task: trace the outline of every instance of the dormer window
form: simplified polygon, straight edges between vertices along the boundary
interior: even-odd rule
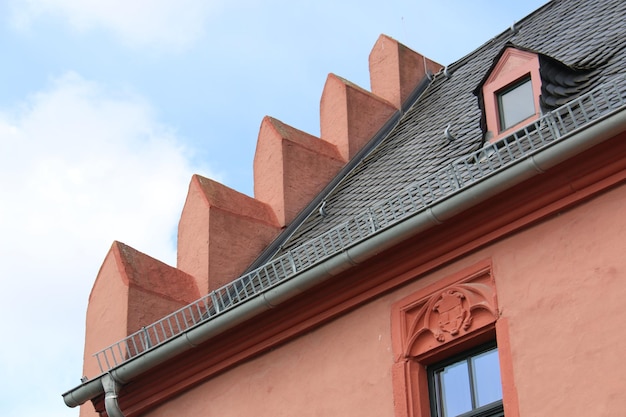
[[[502,90],[496,93],[498,107],[499,123],[499,132],[504,131],[520,123],[536,114],[535,102],[533,93],[533,89],[530,74],[506,87]]]
[[[483,128],[489,141],[494,142],[520,128],[540,116],[541,77],[539,71],[539,59],[538,54],[511,46],[507,46],[501,53],[475,92],[479,97],[483,111]]]

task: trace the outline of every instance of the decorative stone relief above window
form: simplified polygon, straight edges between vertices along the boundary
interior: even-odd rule
[[[396,417],[431,417],[431,395],[433,391],[429,384],[427,367],[439,362],[447,360],[486,343],[496,344],[496,323],[499,317],[495,284],[492,274],[491,262],[486,260],[442,279],[396,302],[392,307],[392,338],[395,362],[392,369]]]
[[[493,324],[498,317],[495,287],[491,274],[490,264],[484,266],[465,275],[450,277],[444,281],[449,284],[439,289],[429,288],[403,299],[394,306],[394,320],[398,322],[400,334],[396,335],[400,338],[402,343],[400,355],[418,359],[434,350],[439,350],[447,344]],[[433,292],[424,293],[429,290]]]

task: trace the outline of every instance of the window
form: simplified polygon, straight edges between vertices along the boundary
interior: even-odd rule
[[[428,368],[429,387],[432,417],[479,416],[483,417],[494,416],[503,416],[502,393],[498,353],[497,347],[492,346],[476,350],[435,365]]]
[[[500,132],[503,131],[521,122],[535,114],[535,105],[532,85],[530,77],[527,77],[522,80],[508,87],[502,91],[497,93]]]
[[[538,118],[540,114],[541,79],[538,54],[509,45],[504,48],[501,53],[474,92],[479,98],[480,105],[483,112],[481,126],[486,139],[493,143],[521,128],[523,124],[531,122],[533,117]]]
[[[396,417],[503,417],[505,405],[507,417],[519,417],[518,400],[513,385],[513,377],[507,319],[498,308],[495,284],[490,260],[486,259],[450,275],[442,277],[395,302],[392,308],[392,335],[394,358],[392,373]]]

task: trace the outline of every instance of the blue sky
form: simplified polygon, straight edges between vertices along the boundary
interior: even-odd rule
[[[384,3],[365,0],[336,1],[222,0],[0,0],[0,188],[0,311],[4,325],[0,356],[0,415],[7,417],[46,416],[78,416],[77,410],[66,409],[59,394],[80,383],[85,309],[93,280],[113,240],[119,240],[168,263],[174,264],[176,226],[192,173],[200,173],[247,194],[252,195],[252,163],[258,131],[263,116],[268,115],[314,135],[319,135],[319,99],[329,71],[369,89],[368,54],[382,32],[443,65],[456,61],[546,2],[542,0],[513,1],[451,0],[446,2],[393,0]]]

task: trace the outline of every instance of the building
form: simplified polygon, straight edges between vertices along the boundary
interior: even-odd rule
[[[330,74],[321,99],[321,139],[269,118],[262,120],[255,158],[255,200],[198,175],[192,179],[180,222],[177,268],[170,267],[121,243],[114,243],[97,276],[88,306],[83,383],[63,395],[68,407],[82,406],[81,415],[138,416],[470,416],[621,416],[625,408],[626,288],[626,3],[620,0],[553,0],[459,61],[444,68],[386,36],[380,36],[370,55],[371,93]]]

